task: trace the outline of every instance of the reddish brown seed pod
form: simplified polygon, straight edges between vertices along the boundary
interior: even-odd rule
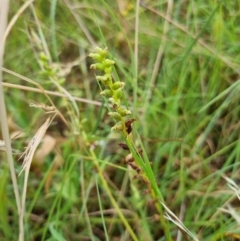
[[[126,164],[134,162],[134,159],[131,153],[129,154],[125,157],[124,161]]]
[[[128,148],[127,144],[123,143],[118,143],[118,144],[121,148],[125,150],[129,150],[129,146]]]
[[[112,107],[113,107],[113,109],[117,110],[118,109],[118,105],[114,103]]]
[[[125,122],[126,130],[129,135],[132,131],[132,123],[136,121],[136,120],[137,119],[134,118],[130,119],[126,121]]]

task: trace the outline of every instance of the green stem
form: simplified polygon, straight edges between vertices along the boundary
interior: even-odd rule
[[[122,212],[112,194],[105,179],[101,169],[98,163],[98,162],[97,158],[95,154],[91,149],[90,152],[93,158],[94,164],[98,172],[100,179],[107,194],[113,206],[116,210],[116,211],[127,230],[134,241],[139,241],[139,240],[135,234],[133,230],[124,216]]]
[[[173,240],[170,234],[170,230],[168,221],[164,218],[162,204],[161,206],[160,202],[163,202],[163,197],[160,191],[159,190],[152,171],[149,160],[147,159],[144,163],[144,160],[138,156],[137,151],[136,153],[135,148],[133,142],[127,138],[126,139],[126,143],[127,143],[137,165],[140,166],[143,171],[142,178],[146,181],[144,182],[149,184],[147,184],[150,194],[155,202],[155,206],[159,214],[160,223],[162,227],[167,241],[171,241]]]

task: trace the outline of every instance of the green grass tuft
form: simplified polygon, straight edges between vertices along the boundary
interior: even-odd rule
[[[34,154],[28,180],[24,218],[24,240],[155,240],[188,240],[227,241],[240,239],[240,234],[237,229],[239,220],[238,209],[239,204],[238,193],[240,148],[239,137],[239,71],[240,57],[239,52],[238,1],[140,1],[140,7],[135,6],[138,1],[65,1],[52,1],[47,8],[45,1],[36,1],[21,14],[11,30],[6,42],[3,70],[4,94],[9,120],[8,124],[13,148],[22,152],[48,117],[53,115],[50,110],[57,114]],[[0,241],[18,240],[19,226],[18,213],[4,148],[0,146],[0,201]],[[111,93],[106,93],[102,71],[89,69],[94,62],[89,56],[97,46],[108,49],[108,58],[116,62],[111,70]],[[121,107],[131,111],[130,117],[126,118],[119,109],[113,111],[108,95]],[[15,1],[9,12],[9,20],[13,17],[21,6],[22,1]],[[134,117],[133,127],[130,139],[123,123]],[[16,174],[21,171],[22,160],[18,153],[14,157]],[[19,191],[22,196],[24,173],[17,178]],[[110,130],[120,120],[123,133]],[[126,151],[119,147],[119,143],[126,144]],[[23,76],[13,75],[8,69]],[[61,93],[61,96],[52,95],[52,92]],[[132,158],[130,165],[126,158]],[[34,92],[33,87],[41,92]]]

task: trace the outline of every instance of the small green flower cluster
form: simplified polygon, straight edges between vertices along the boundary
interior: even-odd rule
[[[117,122],[112,128],[112,130],[119,131],[123,131],[126,135],[130,134],[126,131],[125,116],[132,114],[131,113],[131,111],[121,106],[121,101],[123,93],[123,90],[125,83],[120,81],[115,81],[114,83],[112,76],[113,66],[115,63],[114,61],[107,58],[108,52],[107,48],[103,49],[97,47],[95,53],[93,53],[89,54],[89,58],[90,57],[97,61],[97,63],[91,65],[90,69],[101,70],[104,72],[104,75],[98,76],[96,76],[96,79],[102,83],[102,84],[105,88],[104,90],[100,92],[100,96],[101,95],[107,98],[112,105],[112,106],[114,110],[115,111],[107,113]]]

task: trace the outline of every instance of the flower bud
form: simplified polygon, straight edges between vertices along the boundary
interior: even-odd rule
[[[105,67],[104,64],[100,63],[95,63],[97,64],[92,64],[90,67],[90,69],[94,69],[97,70],[95,69],[104,70]]]
[[[106,82],[108,78],[109,77],[105,75],[103,76],[96,76],[96,78],[97,80],[102,82]]]
[[[100,95],[103,96],[108,97],[112,97],[113,94],[111,90],[110,89],[106,89],[102,91],[101,90]]]
[[[123,82],[118,81],[114,83],[112,87],[114,90],[121,89],[125,86],[125,83]]]
[[[104,70],[105,73],[107,74],[111,74],[112,72],[112,66],[108,67],[107,66]]]
[[[121,101],[119,100],[123,97],[122,96],[123,93],[121,89],[116,89],[118,90],[114,90],[113,98],[116,100]]]
[[[118,112],[109,112],[108,115],[112,117],[114,120],[119,121],[120,121],[122,117],[121,116]]]
[[[101,55],[97,53],[90,53],[89,56],[90,57],[100,62],[102,62],[102,60],[103,60]]]
[[[124,117],[131,114],[131,111],[123,108],[119,107],[117,110],[119,114],[123,117]]]
[[[111,130],[114,131],[122,131],[123,129],[122,123],[118,123],[112,127]]]
[[[111,103],[112,104],[118,106],[119,104],[119,100],[117,100],[113,98],[109,98],[109,100]]]
[[[43,52],[42,51],[39,55],[40,59],[41,60],[45,62],[49,61],[49,59],[47,55]]]
[[[114,61],[109,59],[105,59],[103,62],[107,68],[108,67],[109,67],[115,64],[115,62]]]
[[[101,58],[105,58],[107,56],[108,50],[107,48],[103,49],[99,47],[96,47],[96,52],[97,52],[103,57]]]
[[[102,76],[96,76],[96,79],[100,81],[105,85],[107,86],[111,85],[112,81],[111,76],[112,75],[106,74]]]

